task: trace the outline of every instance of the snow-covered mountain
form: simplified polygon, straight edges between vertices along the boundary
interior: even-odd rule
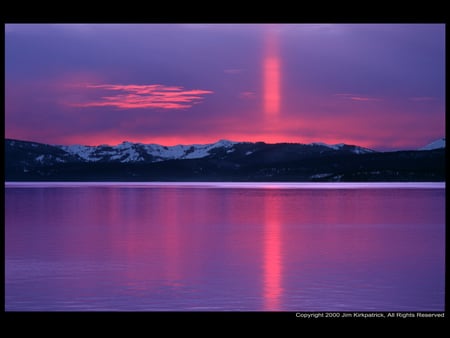
[[[331,145],[324,143],[320,142],[316,142],[314,143],[309,144],[312,145],[319,145],[323,146],[336,150],[344,149],[346,147],[352,147],[351,151],[356,154],[372,153],[376,151],[367,148],[356,146],[350,146],[343,143],[335,144]]]
[[[87,162],[110,161],[125,163],[134,162],[159,162],[169,160],[194,159],[204,158],[212,155],[218,151],[230,154],[236,151],[238,145],[257,145],[263,143],[235,142],[227,140],[222,140],[211,144],[198,144],[186,145],[166,146],[155,144],[148,144],[124,142],[116,146],[103,145],[97,146],[69,145],[71,146],[57,146],[71,155],[76,156]],[[323,143],[311,143],[306,146],[338,151],[341,150],[356,154],[370,153],[375,151],[366,148],[350,145],[340,144],[330,145]],[[248,150],[245,155],[250,155],[256,151]]]
[[[445,148],[432,151],[410,151],[378,152],[354,145],[315,143],[308,144],[292,143],[267,144],[263,142],[236,142],[221,140],[215,143],[171,146],[125,142],[115,146],[50,145],[33,142],[5,139],[5,180],[112,180],[156,181],[179,180],[201,181],[209,180],[264,181],[278,180],[285,181],[390,181],[407,180],[432,181],[443,180],[445,173]]]
[[[430,143],[425,146],[418,149],[419,150],[431,150],[445,148],[445,138],[440,138],[442,139],[439,139]]]
[[[182,159],[195,159],[209,156],[212,150],[219,148],[229,149],[229,152],[233,152],[232,148],[237,142],[225,140],[221,140],[215,143],[200,145],[199,144],[187,145],[165,146],[154,144],[148,144],[124,142],[116,146],[103,145],[97,146],[85,146],[79,145],[59,146],[59,148],[88,162],[109,161],[114,161],[123,163],[134,162],[158,162],[167,160]]]

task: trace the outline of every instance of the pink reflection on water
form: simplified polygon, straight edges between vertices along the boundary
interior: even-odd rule
[[[416,190],[376,189],[281,189],[275,184],[266,184],[264,188],[253,189],[189,188],[116,188],[103,186],[74,189],[23,188],[7,190],[5,207],[6,291],[8,309],[67,309],[75,304],[81,309],[186,310],[329,311],[336,310],[438,310],[443,307],[445,234],[445,200],[443,190],[431,189]]]
[[[279,199],[273,196],[269,190],[265,192],[264,203],[264,260],[263,264],[264,276],[264,287],[263,291],[264,299],[264,310],[271,311],[281,310],[280,298],[282,294],[282,268],[281,246],[282,242],[281,233],[281,229],[279,217],[281,208]]]

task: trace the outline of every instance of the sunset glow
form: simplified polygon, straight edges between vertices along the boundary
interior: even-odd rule
[[[193,25],[171,24],[113,25],[6,24],[5,29],[5,137],[52,144],[116,144],[126,141],[168,145],[215,142],[221,140],[275,143],[282,142],[308,143],[315,142],[353,144],[378,150],[416,149],[445,136],[445,25],[439,24],[281,24]]]

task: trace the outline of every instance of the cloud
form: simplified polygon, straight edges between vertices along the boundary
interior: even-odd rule
[[[240,69],[232,68],[230,69],[226,69],[225,68],[224,73],[233,75],[238,74],[243,72],[243,69]]]
[[[248,99],[252,99],[256,97],[256,96],[255,92],[249,91],[244,91],[240,93],[239,92],[239,97],[241,98]]]
[[[381,99],[379,98],[372,97],[368,96],[364,96],[356,94],[344,93],[340,93],[338,94],[334,94],[334,96],[344,99],[348,100],[357,101],[381,101]]]
[[[102,90],[111,92],[111,95],[103,96],[97,99],[84,102],[70,103],[69,105],[77,107],[104,107],[108,106],[123,109],[158,108],[163,109],[184,109],[188,108],[202,100],[204,95],[213,93],[213,91],[196,89],[191,90],[187,90],[180,86],[167,86],[158,84],[142,85],[137,85],[131,84],[127,85],[117,84],[85,84],[84,88],[95,90]]]
[[[431,97],[426,96],[422,97],[410,97],[409,100],[414,101],[435,101],[436,99],[435,97]]]

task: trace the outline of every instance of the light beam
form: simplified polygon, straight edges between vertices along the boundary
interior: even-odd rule
[[[281,99],[280,90],[280,59],[278,49],[278,44],[277,37],[273,31],[268,31],[266,39],[266,48],[263,63],[263,71],[264,77],[263,81],[264,91],[264,112],[266,116],[277,116],[280,112],[280,97]]]

